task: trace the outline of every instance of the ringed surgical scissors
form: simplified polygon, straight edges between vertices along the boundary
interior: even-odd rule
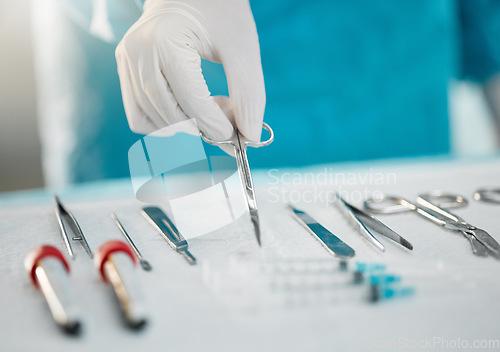
[[[254,142],[247,139],[236,129],[230,139],[225,141],[219,141],[213,140],[207,137],[201,131],[200,134],[201,138],[207,143],[216,146],[229,145],[233,146],[239,175],[245,197],[258,244],[261,245],[260,236],[260,226],[256,199],[254,187],[246,151],[246,147],[254,147],[256,148],[266,146],[272,143],[274,139],[274,135],[273,131],[269,125],[263,122],[263,128],[269,132],[269,138],[265,141]]]
[[[450,230],[460,232],[469,240],[474,254],[481,256],[485,256],[492,254],[495,258],[500,259],[500,246],[496,240],[485,231],[470,224],[460,217],[444,209],[465,207],[468,203],[467,199],[459,195],[438,191],[431,191],[418,196],[415,204],[401,197],[384,195],[380,202],[371,197],[364,202],[364,207],[372,213],[385,214],[395,213],[409,211],[415,211],[422,216],[431,221]]]
[[[500,188],[483,188],[476,190],[474,194],[474,198],[475,200],[490,203],[500,204]]]

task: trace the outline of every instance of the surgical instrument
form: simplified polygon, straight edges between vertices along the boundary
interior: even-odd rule
[[[416,203],[412,203],[403,198],[394,196],[384,196],[382,200],[378,202],[371,198],[366,200],[364,203],[365,208],[373,213],[386,214],[404,211],[415,211],[422,216],[431,221],[450,230],[460,232],[469,240],[474,254],[481,256],[486,256],[490,254],[500,260],[500,246],[496,240],[485,231],[474,226],[468,223],[463,219],[443,208],[452,208],[463,207],[468,204],[467,200],[462,196],[438,191],[429,191],[431,192],[419,195]]]
[[[144,304],[144,299],[140,284],[137,280],[134,268],[136,264],[136,258],[128,245],[122,241],[112,240],[102,244],[96,253],[94,260],[96,266],[102,278],[105,283],[110,283],[118,301],[126,322],[128,326],[134,329],[140,329],[147,323],[146,310]]]
[[[93,254],[83,233],[76,219],[72,213],[65,207],[59,199],[57,195],[54,195],[54,199],[56,204],[55,211],[56,216],[61,232],[62,237],[64,242],[66,246],[70,257],[74,259],[75,257],[66,228],[63,221],[63,217],[68,222],[72,230],[75,235],[71,240],[79,241],[82,245],[86,251],[88,255],[92,258]]]
[[[32,250],[25,259],[24,264],[34,286],[41,290],[45,298],[55,322],[59,326],[66,332],[70,334],[78,334],[81,326],[80,317],[80,311],[76,303],[76,295],[69,279],[70,268],[68,263],[61,252],[55,247],[48,245],[42,245]]]
[[[304,226],[313,236],[317,238],[326,249],[331,253],[339,257],[344,258],[349,258],[355,256],[355,251],[349,246],[344,242],[316,221],[306,213],[302,211],[297,209],[290,205],[288,205],[298,222]]]
[[[251,220],[254,227],[255,234],[259,247],[261,244],[260,225],[254,187],[246,151],[246,147],[254,147],[256,148],[266,146],[272,143],[274,139],[274,135],[273,131],[269,125],[263,122],[263,128],[269,132],[269,138],[265,141],[254,142],[247,139],[236,129],[233,135],[229,140],[223,141],[215,141],[205,136],[202,132],[200,133],[201,137],[206,143],[217,146],[229,145],[233,146],[239,175]]]
[[[500,188],[481,188],[476,191],[473,196],[475,200],[490,203],[500,204]]]
[[[370,214],[348,203],[336,192],[333,203],[342,213],[345,216],[355,225],[360,234],[374,246],[383,252],[385,251],[384,245],[370,232],[369,228],[399,244],[411,250],[413,249],[412,244]]]
[[[139,262],[144,271],[151,271],[152,267],[148,261],[144,259],[144,258],[132,240],[130,236],[124,228],[122,224],[118,218],[117,217],[115,213],[112,213],[111,216],[112,219],[120,230],[135,253],[139,260]]]
[[[145,207],[141,210],[143,214],[150,223],[159,231],[162,236],[173,249],[184,256],[188,263],[192,265],[196,264],[196,259],[188,250],[188,244],[176,227],[166,214],[158,207]]]

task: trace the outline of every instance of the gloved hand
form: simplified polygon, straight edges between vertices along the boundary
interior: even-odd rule
[[[233,134],[233,123],[244,136],[251,140],[260,140],[265,103],[265,91],[257,32],[248,0],[146,0],[142,17],[128,30],[116,50],[116,55],[124,105],[130,127],[134,132],[146,134],[166,126],[189,118],[195,119],[198,126],[208,137],[218,140],[227,139]],[[200,56],[208,60],[223,64],[227,80],[230,97],[212,97],[202,74]]]

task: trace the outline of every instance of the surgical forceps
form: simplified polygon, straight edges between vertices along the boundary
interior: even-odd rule
[[[231,138],[225,141],[219,141],[213,140],[207,137],[201,131],[200,134],[201,138],[207,143],[216,146],[229,145],[233,146],[239,175],[245,197],[258,244],[261,245],[260,236],[260,226],[257,205],[251,172],[248,161],[246,150],[247,147],[254,147],[256,148],[266,146],[272,143],[274,139],[274,135],[273,131],[269,125],[263,122],[263,128],[269,132],[269,138],[265,141],[254,142],[247,139],[236,129]]]
[[[90,258],[93,258],[93,254],[83,233],[76,219],[72,213],[65,207],[56,195],[54,195],[54,199],[56,204],[55,211],[56,216],[58,223],[60,227],[62,237],[65,244],[67,248],[69,256],[73,259],[76,257],[72,249],[69,236],[63,221],[63,217],[67,221],[75,235],[71,240],[79,241],[82,245],[86,251]]]
[[[485,231],[470,224],[458,216],[444,209],[447,208],[455,208],[464,207],[469,203],[466,199],[459,195],[447,193],[440,191],[430,191],[430,192],[419,195],[415,204],[403,198],[395,196],[384,196],[382,200],[378,201],[372,198],[367,199],[364,203],[364,207],[369,211],[373,213],[386,214],[409,211],[415,211],[422,216],[431,221],[450,230],[460,232],[469,240],[474,254],[481,256],[485,256],[492,254],[495,258],[500,259],[500,246],[496,240]]]
[[[363,237],[376,248],[383,252],[385,251],[384,245],[375,237],[370,229],[410,250],[413,250],[413,245],[408,241],[383,223],[370,214],[354,206],[346,201],[335,191],[335,196],[333,203],[343,214],[346,217],[351,221]]]

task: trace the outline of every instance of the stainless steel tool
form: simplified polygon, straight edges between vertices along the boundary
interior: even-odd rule
[[[123,226],[121,222],[117,217],[115,213],[112,213],[111,216],[112,219],[120,230],[135,253],[139,260],[139,262],[144,271],[151,271],[152,267],[149,262],[145,259],[144,258]]]
[[[305,212],[301,211],[290,205],[288,205],[298,222],[304,226],[313,236],[317,238],[324,247],[331,253],[339,257],[344,258],[349,258],[355,256],[355,251],[348,245],[340,239],[327,229],[317,222]]]
[[[64,206],[56,194],[54,198],[56,204],[55,211],[56,217],[61,230],[61,234],[69,255],[74,260],[75,255],[71,245],[71,241],[79,241],[82,245],[86,251],[90,258],[93,258],[93,254],[91,249],[76,219],[72,213]],[[71,239],[69,238],[68,233],[63,220],[67,222],[71,228],[75,236]]]
[[[433,222],[450,230],[460,232],[469,240],[474,254],[481,256],[491,255],[500,260],[500,244],[484,230],[470,224],[460,217],[443,208],[455,208],[467,206],[468,202],[465,198],[459,195],[438,191],[431,191],[418,196],[415,204],[401,197],[385,195],[381,200],[377,201],[372,198],[366,200],[364,203],[365,208],[372,213],[387,214],[396,213],[404,211],[414,211],[428,220]]]
[[[489,203],[500,204],[500,188],[491,187],[489,188],[482,188],[475,191],[474,195],[474,199],[480,201]]]
[[[224,141],[216,141],[206,137],[202,132],[201,135],[202,139],[207,143],[212,145],[219,146],[229,145],[234,147],[234,152],[241,183],[252,223],[254,227],[255,234],[259,247],[261,244],[260,236],[261,238],[260,224],[254,187],[246,151],[247,147],[254,147],[256,148],[266,146],[272,143],[274,139],[274,135],[273,131],[269,125],[263,122],[263,128],[268,131],[270,136],[266,141],[256,142],[248,140],[236,129],[231,139]]]
[[[173,249],[183,255],[189,264],[196,265],[196,259],[188,250],[188,244],[176,227],[166,214],[158,207],[144,207],[142,210],[143,214],[150,223],[159,231],[162,236]]]
[[[336,192],[333,204],[355,225],[360,234],[374,246],[383,252],[385,251],[385,247],[372,233],[369,228],[399,244],[411,250],[414,248],[411,243],[370,214],[348,203]]]

